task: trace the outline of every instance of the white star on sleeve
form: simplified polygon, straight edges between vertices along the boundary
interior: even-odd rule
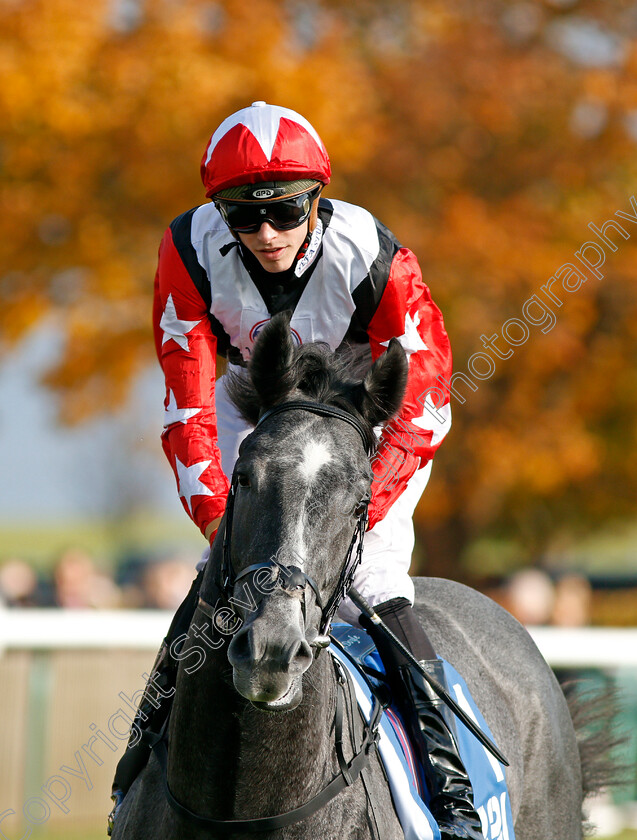
[[[417,312],[413,318],[407,311],[405,318],[405,333],[401,336],[397,337],[399,342],[404,349],[408,359],[415,352],[429,349],[422,339],[417,329],[417,327],[420,322],[420,316]],[[390,340],[380,343],[384,346],[388,346]]]
[[[176,399],[173,391],[169,389],[169,401],[164,413],[164,428],[168,428],[171,425],[177,422],[186,423],[189,419],[197,414],[203,409],[199,408],[184,408],[182,409],[177,406]]]
[[[177,315],[175,306],[172,295],[170,293],[167,299],[165,308],[160,321],[160,326],[164,333],[162,343],[165,344],[168,340],[172,339],[178,343],[184,350],[189,351],[188,339],[186,338],[186,334],[199,324],[201,320],[193,321],[180,320]]]
[[[427,393],[424,406],[428,410],[428,414],[424,414],[420,417],[411,418],[412,423],[426,431],[432,431],[432,436],[430,445],[435,446],[445,437],[451,426],[451,405],[448,403],[437,408],[432,399],[430,393]]]
[[[211,460],[203,461],[193,464],[187,467],[176,457],[176,464],[178,479],[179,495],[184,498],[191,514],[193,513],[192,506],[192,497],[196,495],[204,495],[211,496],[215,494],[202,482],[200,481],[200,477],[210,464]]]

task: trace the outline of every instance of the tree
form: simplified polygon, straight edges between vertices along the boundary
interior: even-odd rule
[[[434,296],[445,313],[455,358],[454,428],[438,455],[433,477],[416,517],[430,571],[455,574],[476,536],[513,539],[521,562],[611,518],[632,518],[637,480],[635,437],[636,268],[633,223],[614,214],[633,213],[637,130],[637,20],[630,2],[529,2],[412,0],[332,2],[187,2],[82,6],[78,0],[22,1],[0,9],[5,38],[0,50],[5,85],[0,89],[1,197],[6,234],[0,249],[3,306],[0,323],[7,344],[49,311],[64,323],[68,340],[66,357],[47,380],[61,396],[62,417],[72,420],[119,403],[134,370],[150,359],[149,298],[157,242],[172,216],[202,200],[196,165],[210,132],[226,114],[260,98],[306,113],[320,131],[333,159],[335,175],[329,194],[366,205],[417,253]],[[588,239],[601,245],[606,260],[596,278],[574,255]],[[562,274],[551,288],[559,303],[541,288],[568,262],[581,267],[586,280]],[[589,227],[614,218],[630,236],[608,230],[616,251]]]
[[[259,98],[291,106],[322,126],[338,168],[345,173],[363,162],[367,154],[362,138],[373,131],[374,116],[360,60],[348,53],[343,36],[328,23],[317,43],[302,42],[301,21],[290,20],[283,6],[272,0],[218,3],[189,0],[175,4],[161,0],[137,5],[99,1],[88,6],[77,0],[26,0],[1,6],[0,19],[5,37],[0,47],[4,83],[0,89],[1,199],[5,234],[0,247],[2,306],[0,326],[5,348],[47,313],[62,323],[68,340],[63,360],[51,370],[47,382],[60,396],[61,417],[71,422],[120,404],[134,372],[151,359],[150,299],[157,249],[163,230],[174,216],[204,199],[197,166],[211,132],[227,114]]]
[[[432,480],[416,515],[421,538],[426,545],[428,573],[460,574],[459,563],[477,536],[514,539],[518,563],[527,562],[576,535],[613,519],[634,517],[637,474],[635,459],[635,316],[636,305],[635,222],[614,216],[616,211],[637,215],[629,197],[635,193],[637,28],[631,4],[573,3],[568,4],[444,3],[416,2],[391,4],[360,3],[354,12],[368,16],[371,7],[384,17],[384,50],[373,50],[369,27],[358,17],[360,39],[374,76],[374,90],[383,127],[370,168],[375,178],[352,177],[349,193],[368,205],[384,208],[384,219],[419,256],[427,280],[447,319],[458,376],[454,382],[454,427],[438,455]],[[573,256],[588,239],[602,247],[605,259],[598,279]],[[575,292],[576,277],[563,274],[550,295],[540,289],[568,261],[580,267],[584,280]],[[625,234],[611,228],[606,243],[588,227],[590,221],[600,228],[609,218],[621,224]],[[497,334],[497,349],[484,347]],[[585,253],[593,263],[599,259],[590,248]]]

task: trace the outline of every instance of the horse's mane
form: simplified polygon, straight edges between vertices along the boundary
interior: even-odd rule
[[[277,404],[293,399],[302,399],[338,407],[355,416],[361,423],[371,442],[374,438],[373,426],[357,409],[363,387],[359,373],[360,365],[354,358],[334,354],[326,343],[315,342],[296,347],[281,377],[263,367],[251,365],[249,377],[242,373],[231,372],[228,377],[227,391],[230,399],[244,419],[255,425],[261,413]]]
[[[257,339],[247,372],[229,372],[227,387],[228,396],[243,418],[252,425],[256,425],[260,416],[269,409],[284,402],[301,399],[338,407],[353,415],[360,423],[367,439],[369,451],[375,447],[374,428],[394,416],[400,408],[407,380],[407,364],[404,352],[396,340],[391,341],[387,352],[378,359],[371,370],[362,375],[359,362],[350,353],[336,354],[324,342],[313,342],[298,346],[293,343],[289,327],[289,317],[282,313],[273,317]]]

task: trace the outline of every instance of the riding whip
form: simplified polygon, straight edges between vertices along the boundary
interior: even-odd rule
[[[350,587],[348,594],[352,601],[371,622],[382,630],[388,638],[420,673],[436,694],[454,713],[459,719],[497,760],[505,766],[509,766],[509,762],[491,740],[438,682],[431,677],[405,645],[398,639],[377,614],[368,602],[354,587]]]

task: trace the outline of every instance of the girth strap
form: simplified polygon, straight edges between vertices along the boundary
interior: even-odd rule
[[[342,751],[343,701],[340,696],[344,691],[344,680],[349,680],[349,676],[338,660],[334,659],[337,676],[337,706],[335,722],[336,750],[341,772],[322,790],[304,805],[282,814],[269,817],[246,819],[219,820],[198,815],[188,809],[176,799],[170,790],[168,782],[168,759],[167,744],[165,735],[148,738],[161,767],[166,797],[172,809],[190,822],[202,828],[211,828],[222,834],[231,834],[237,832],[257,833],[279,829],[304,820],[319,810],[344,789],[355,781],[367,765],[371,755],[376,749],[379,736],[379,727],[382,710],[382,704],[375,698],[370,720],[365,729],[365,736],[360,750],[349,763],[345,761]]]

